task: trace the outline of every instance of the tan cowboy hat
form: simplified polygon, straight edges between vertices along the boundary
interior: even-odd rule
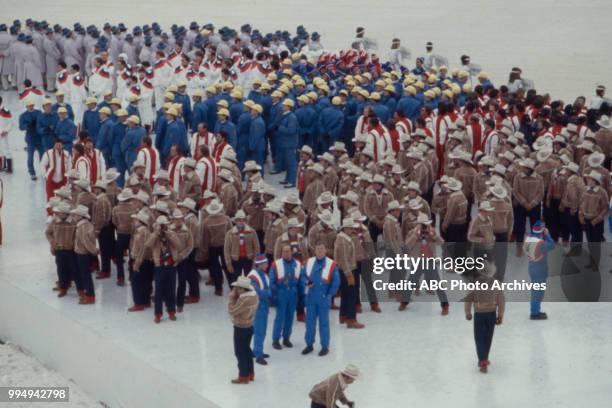
[[[344,142],[336,142],[328,149],[331,151],[339,151],[345,153],[347,152],[347,150]]]
[[[385,185],[386,181],[385,177],[384,176],[380,174],[376,174],[373,178],[372,183],[375,183]]]
[[[316,163],[310,167],[310,171],[311,170],[321,175],[325,174],[324,173],[324,169],[321,164],[317,163]]]
[[[132,197],[134,199],[136,199],[140,201],[146,205],[149,203],[150,197],[148,193],[142,190],[139,190],[137,194]]]
[[[577,164],[578,163],[570,162],[563,166],[563,168],[572,172],[572,173],[576,174],[579,172],[580,168],[581,167]]]
[[[246,213],[241,209],[239,209],[235,214],[235,215],[233,218],[234,221],[241,220],[246,220],[247,218]]]
[[[359,198],[358,194],[351,190],[349,190],[348,192],[343,195],[339,197],[342,199],[347,200],[352,202],[355,204],[359,204]]]
[[[419,213],[416,220],[415,221],[417,224],[430,225],[432,222],[430,218],[427,214],[423,213]]]
[[[246,161],[244,165],[244,172],[255,171],[259,171],[261,170],[261,166],[256,163],[255,161],[251,160],[247,161]]]
[[[530,168],[528,169],[534,170],[536,166],[536,164],[534,160],[530,158],[528,158],[521,161],[519,161],[519,165],[525,167]]]
[[[216,193],[208,189],[204,191],[203,195],[203,199],[216,198],[217,198],[217,194]]]
[[[462,189],[463,183],[460,181],[454,178],[449,178],[447,185],[448,189],[452,191],[459,191]]]
[[[355,228],[358,226],[351,217],[347,217],[343,219],[340,229],[350,228]]]
[[[184,216],[182,212],[177,208],[175,209],[174,209],[171,215],[171,218],[174,219],[180,219],[184,218]]]
[[[57,213],[61,213],[68,214],[71,212],[71,208],[69,204],[67,202],[61,201],[60,203],[53,208],[53,212]]]
[[[300,223],[298,219],[294,217],[293,217],[289,219],[287,224],[287,228],[300,228],[304,226],[302,225],[304,224]]]
[[[335,158],[331,153],[327,152],[324,153],[324,154],[317,156],[320,161],[325,161],[328,163],[333,165],[335,162]]]
[[[88,207],[87,207],[83,205],[78,205],[78,206],[70,211],[70,214],[74,214],[85,218],[90,219],[89,211]]]
[[[103,180],[100,179],[99,181],[98,179],[94,185],[94,188],[99,188],[97,189],[105,190],[106,192],[107,187],[107,183]]]
[[[166,170],[159,170],[153,177],[155,181],[160,180],[170,181],[169,180],[169,172]]]
[[[131,215],[131,218],[135,219],[141,222],[146,225],[148,225],[149,221],[149,214],[143,209],[141,209],[138,213],[134,214]]]
[[[360,212],[357,208],[354,208],[354,211],[350,212],[350,215],[352,219],[359,222],[363,222],[367,220],[367,217]]]
[[[248,290],[250,291],[253,290],[253,286],[251,284],[251,280],[245,276],[239,276],[238,279],[231,284],[232,287],[236,287]]]
[[[156,219],[155,224],[159,226],[162,225],[168,225],[169,223],[169,221],[167,217],[163,215],[161,215]]]
[[[299,150],[300,153],[304,153],[309,155],[312,156],[313,154],[312,148],[310,146],[306,145],[305,145]]]
[[[330,226],[333,224],[333,219],[332,214],[329,210],[325,209],[317,215],[317,218],[322,222]]]
[[[74,182],[74,183],[76,186],[86,191],[90,191],[90,181],[86,179],[82,178],[79,179]]]
[[[502,175],[502,176],[505,175],[506,171],[506,167],[501,164],[497,163],[491,170],[493,172]]]
[[[196,209],[196,204],[194,200],[188,197],[181,201],[176,204],[181,207],[186,208],[191,211],[195,211]]]
[[[105,172],[104,176],[104,180],[108,183],[115,181],[120,175],[117,170],[116,168],[110,168]]]
[[[133,194],[131,190],[129,189],[124,189],[117,197],[118,200],[121,201],[126,201],[133,198]]]
[[[416,199],[410,199],[408,202],[408,208],[411,210],[420,210],[423,206],[422,202],[420,200]]]
[[[167,215],[170,215],[170,210],[167,202],[163,201],[159,200],[161,201],[157,201],[154,205],[150,206],[150,210],[155,210],[159,212],[161,212]]]
[[[600,173],[596,171],[592,170],[591,172],[585,175],[584,176],[592,179],[596,181],[597,181],[598,184],[601,184],[601,181],[602,177]]]

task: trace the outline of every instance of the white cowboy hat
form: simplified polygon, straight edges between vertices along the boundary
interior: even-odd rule
[[[234,221],[241,220],[246,220],[247,218],[246,213],[241,209],[239,209],[235,214],[235,215],[233,218]]]
[[[120,175],[117,170],[116,168],[110,168],[105,172],[104,177],[104,179],[106,183],[109,183],[115,181]]]
[[[169,172],[166,170],[159,170],[153,177],[155,181],[160,180],[170,181],[169,180]]]
[[[423,206],[422,202],[420,200],[416,199],[410,199],[408,202],[408,208],[411,210],[420,210]]]
[[[118,193],[117,199],[120,201],[125,201],[130,199],[134,196],[131,190],[129,189],[124,189],[119,195]]]
[[[329,148],[330,151],[338,151],[346,153],[347,151],[344,143],[342,142],[335,142],[334,145]]]
[[[80,178],[74,182],[75,185],[80,188],[87,191],[90,191],[90,181],[86,179],[82,178]]]
[[[508,195],[508,191],[503,186],[498,184],[495,184],[489,188],[489,192],[494,196],[500,199],[505,199]]]
[[[552,149],[547,149],[542,149],[536,152],[536,160],[537,158],[538,162],[543,162],[547,160],[552,154]]]
[[[67,202],[61,201],[60,203],[53,208],[53,212],[58,213],[70,214],[71,208],[69,204]]]
[[[304,153],[309,155],[312,156],[313,154],[312,148],[310,146],[306,145],[305,145],[299,150],[300,153]]]
[[[350,212],[350,215],[352,219],[359,222],[363,222],[367,220],[367,217],[360,212],[357,208],[354,208],[354,211]]]
[[[324,191],[316,200],[316,204],[320,205],[333,202],[334,198],[334,196],[328,191]]]
[[[131,215],[131,218],[141,221],[143,224],[148,225],[149,221],[149,214],[143,209],[141,209],[138,213],[134,214]]]
[[[207,212],[211,215],[215,215],[220,213],[222,212],[224,208],[222,203],[217,200],[213,200],[209,205],[205,207],[206,211]]]
[[[356,228],[357,226],[352,218],[348,217],[347,217],[343,219],[340,229],[348,228]]]
[[[328,210],[326,209],[317,214],[317,218],[322,222],[330,226],[333,224],[333,218],[332,213]]]
[[[248,160],[250,161],[245,162],[244,169],[245,172],[254,171],[259,171],[261,170],[261,166],[256,163],[256,162],[252,160]]]
[[[450,178],[447,183],[447,186],[449,190],[454,191],[459,191],[462,189],[463,183],[460,181],[454,178]]]
[[[158,225],[168,225],[169,223],[169,221],[167,217],[163,215],[161,215],[156,219],[155,224]]]
[[[299,228],[303,227],[303,224],[299,222],[299,220],[295,217],[293,217],[289,219],[287,223],[287,228]]]
[[[309,167],[309,169],[321,175],[325,174],[324,173],[324,169],[322,165],[318,163],[315,163],[315,164]]]
[[[188,197],[181,201],[176,204],[181,207],[186,208],[189,210],[194,211],[196,210],[196,204],[194,200]]]
[[[494,208],[489,201],[482,201],[479,206],[479,210],[488,211],[493,211],[494,209]]]
[[[325,161],[333,165],[335,162],[335,158],[331,153],[327,152],[326,152],[321,155],[317,156],[317,158],[321,161]]]
[[[168,215],[170,214],[170,210],[166,201],[157,201],[154,205],[150,206],[150,209],[153,210],[164,213],[164,214]]]
[[[152,194],[155,196],[168,196],[172,193],[171,192],[167,187],[159,185],[155,185]]]
[[[404,206],[400,204],[397,200],[392,200],[388,205],[387,207],[387,211],[398,210],[398,209],[400,210],[404,208]]]
[[[290,193],[284,198],[283,202],[286,204],[301,205],[301,202],[298,195],[295,193]]]
[[[142,190],[139,190],[137,194],[132,197],[134,199],[136,199],[140,201],[146,205],[148,204],[150,199],[149,194]]]
[[[610,118],[610,117],[603,115],[596,123],[601,127],[607,129],[612,129],[612,122]]]
[[[380,174],[377,174],[373,177],[372,182],[373,183],[375,183],[384,185],[386,182],[386,180],[384,176]]]
[[[343,195],[339,197],[342,199],[347,200],[352,202],[355,204],[359,204],[359,198],[358,194],[351,190],[349,190]]]
[[[591,172],[583,176],[596,180],[598,184],[601,184],[601,178],[602,178],[601,174],[596,171],[592,170]]]
[[[416,220],[415,221],[417,224],[430,225],[432,222],[428,215],[424,213],[419,213]]]
[[[527,159],[520,161],[519,164],[521,166],[526,167],[532,170],[534,170],[536,166],[536,164],[534,160],[530,158],[527,158]]]
[[[587,162],[590,167],[598,167],[602,165],[605,160],[605,155],[602,153],[598,152],[594,152],[589,155],[587,159]]]
[[[182,212],[177,208],[175,209],[174,209],[171,215],[171,218],[174,219],[180,219],[184,218],[184,216]]]
[[[216,193],[212,191],[207,189],[208,190],[205,190],[202,197],[204,198],[202,199],[217,198],[217,194]]]
[[[573,162],[570,162],[563,166],[563,168],[572,172],[575,174],[577,174],[578,173],[580,168],[578,164]]]

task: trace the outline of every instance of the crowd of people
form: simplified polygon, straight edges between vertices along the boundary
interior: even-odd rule
[[[271,344],[274,349],[290,348],[293,320],[306,321],[305,354],[312,353],[318,326],[322,357],[330,351],[329,317],[335,295],[340,296],[339,321],[350,329],[362,329],[360,291],[362,281],[371,312],[381,313],[368,262],[381,253],[431,254],[438,242],[472,243],[475,251],[496,251],[495,262],[480,279],[504,279],[508,247],[500,251],[494,244],[516,242],[517,255],[527,252],[533,281],[546,281],[546,247],[561,244],[578,254],[585,236],[590,245],[590,268],[598,269],[609,203],[612,138],[611,106],[601,85],[589,100],[579,96],[572,104],[537,92],[515,66],[506,85],[495,86],[487,74],[464,55],[456,68],[436,64],[446,59],[433,53],[433,43],[412,64],[397,38],[393,40],[386,59],[378,56],[361,26],[350,49],[332,53],[322,46],[319,35],[300,26],[294,35],[284,32],[264,34],[246,24],[237,31],[193,22],[188,27],[174,26],[168,34],[156,23],[128,30],[123,24],[69,28],[30,20],[0,26],[0,59],[3,87],[17,86],[25,110],[19,114],[19,129],[25,133],[31,179],[44,176],[49,216],[46,234],[56,261],[58,297],[65,297],[73,281],[82,305],[95,303],[95,279],[110,279],[115,265],[117,286],[125,286],[126,257],[133,298],[132,313],[154,306],[155,323],[162,321],[164,305],[171,321],[187,304],[200,302],[200,270],[208,270],[215,295],[223,296],[224,278],[231,289],[230,304],[240,374],[237,383],[248,383],[254,377],[253,362],[268,364],[264,346],[270,304],[276,307]],[[472,295],[466,303],[466,318],[474,305],[480,370],[486,372],[493,325],[502,321],[503,294]],[[5,105],[1,105],[0,122],[4,170],[13,171],[8,140],[14,119]],[[530,316],[534,321],[548,318],[540,309],[543,291],[534,291]],[[284,196],[264,179],[267,166],[270,174],[283,173]],[[400,311],[406,310],[413,293],[392,293]],[[449,314],[449,304],[443,291],[438,291],[442,315]],[[436,278],[436,270],[423,270],[415,277]],[[402,271],[392,271],[392,279],[402,279]]]

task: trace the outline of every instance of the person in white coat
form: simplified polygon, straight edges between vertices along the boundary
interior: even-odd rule
[[[55,79],[56,81],[56,75],[58,71],[58,64],[62,56],[62,55],[54,39],[54,35],[53,30],[49,28],[42,42],[45,55],[45,62],[46,70],[45,72],[47,84],[47,91],[51,92],[55,92],[56,88]]]
[[[29,79],[34,87],[41,89],[43,89],[42,66],[40,56],[38,51],[33,44],[33,38],[30,36],[26,36],[25,41],[25,46],[23,50],[22,59],[23,71],[17,73],[22,75],[18,78],[19,83],[23,83],[24,79]]]
[[[0,24],[0,83],[3,91],[8,91],[10,87],[10,75],[9,64],[13,64],[13,60],[9,57],[3,57],[8,51],[11,45],[14,40],[12,36],[8,33],[6,24]]]

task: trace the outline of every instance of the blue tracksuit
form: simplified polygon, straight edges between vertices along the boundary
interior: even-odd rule
[[[244,107],[242,102],[234,100],[229,107],[230,119],[235,125],[238,125],[238,122],[240,117],[244,111]]]
[[[396,110],[403,112],[405,116],[414,122],[418,118],[422,106],[422,102],[417,98],[413,96],[405,96],[399,100]]]
[[[309,105],[299,106],[295,111],[295,114],[298,120],[299,132],[298,149],[305,145],[313,146],[313,137],[317,134],[318,122],[317,114],[314,108]]]
[[[137,116],[140,120],[140,115],[139,111],[138,106],[133,104],[129,104],[126,109],[128,116],[133,116],[131,115]]]
[[[121,143],[121,150],[124,156],[126,167],[130,172],[132,167],[132,166],[137,157],[138,151],[142,141],[142,138],[146,136],[146,130],[141,126],[135,126],[137,127],[127,129],[126,134]]]
[[[391,112],[387,106],[381,103],[376,103],[372,105],[372,109],[380,121],[380,123],[386,126],[387,123],[391,117]]]
[[[528,271],[532,282],[541,284],[546,282],[548,277],[548,253],[554,248],[555,244],[549,234],[544,237],[540,234],[532,233],[525,241],[526,252],[529,258]],[[530,312],[532,316],[539,314],[542,300],[545,294],[545,290],[531,290]],[[538,249],[528,250],[529,247]]]
[[[280,340],[282,334],[283,339],[288,340],[290,339],[297,303],[298,290],[301,273],[301,265],[296,259],[286,260],[282,258],[275,261],[272,265],[270,271],[270,284],[272,296],[275,300],[276,306],[276,314],[274,322],[272,339],[276,342]]]
[[[125,162],[125,158],[121,150],[121,145],[124,138],[126,134],[127,128],[126,123],[116,122],[113,127],[112,136],[112,158],[114,167],[115,167],[120,175],[117,180],[117,184],[121,187],[123,187],[125,179],[124,174],[127,168],[127,166]]]
[[[83,114],[83,118],[81,124],[82,129],[85,129],[94,142],[95,146],[100,124],[100,119],[99,114],[97,110],[91,110],[87,109]]]
[[[201,101],[194,104],[193,106],[191,120],[191,127],[193,131],[196,131],[199,123],[208,123],[208,118],[207,113],[208,109],[206,101]]]
[[[265,95],[261,94],[259,104],[261,105],[263,109],[263,113],[262,115],[266,124],[270,124],[270,109],[272,105],[272,99],[270,95]]]
[[[73,121],[68,118],[58,121],[56,128],[56,136],[61,139],[64,145],[64,149],[72,154],[72,149],[73,143],[77,136],[76,132],[77,132],[76,126]]]
[[[161,151],[164,142],[164,138],[166,131],[167,124],[167,120],[164,114],[163,109],[159,109],[157,112],[157,116],[155,124],[155,146],[159,152]]]
[[[284,113],[277,131],[278,141],[277,140],[278,150],[276,161],[276,171],[278,172],[286,170],[286,181],[291,185],[295,185],[297,168],[297,154],[298,132],[298,124],[297,119],[294,113],[289,111]]]
[[[174,103],[181,103],[182,106],[183,118],[185,124],[191,124],[191,119],[192,113],[191,106],[191,102],[188,95],[187,94],[183,94],[177,93],[174,99]]]
[[[52,112],[57,113],[57,112],[60,107],[64,107],[67,109],[67,113],[68,117],[71,121],[74,121],[74,114],[73,109],[71,105],[67,103],[64,103],[60,104],[56,103],[52,105]]]
[[[100,150],[104,157],[107,167],[114,167],[112,160],[113,132],[115,122],[109,118],[102,122],[101,122],[99,127],[97,136],[95,140],[95,144],[96,148]]]
[[[234,123],[226,119],[224,122],[217,121],[214,129],[214,133],[217,134],[224,130],[227,134],[227,138],[228,142],[234,150],[237,150],[237,136],[236,127]]]
[[[218,95],[212,95],[207,101],[207,116],[208,120],[207,121],[209,130],[214,130],[216,125],[217,119],[217,107],[216,105],[219,99]]]
[[[320,154],[327,151],[332,144],[341,139],[344,125],[344,113],[341,108],[334,106],[325,107],[320,113],[319,118],[319,127],[321,138],[314,148],[316,153]]]
[[[36,123],[36,131],[41,139],[44,151],[52,148],[55,135],[55,129],[59,120],[59,116],[55,113],[51,112],[49,113],[41,112],[38,116]]]
[[[264,120],[260,115],[255,118],[252,118],[249,124],[248,149],[248,153],[247,156],[248,160],[254,160],[262,167],[261,173],[263,174],[266,147],[267,143],[266,136],[266,126]]]
[[[278,127],[282,119],[282,106],[280,102],[270,104],[269,110],[268,119],[265,119],[268,125],[268,129],[271,146],[271,150],[273,154],[274,159],[276,160],[278,153]]]
[[[178,145],[180,152],[185,156],[189,154],[189,147],[187,135],[185,128],[179,120],[173,120],[172,122],[168,122],[165,135],[164,134],[162,149],[160,153],[162,158],[163,163],[165,163],[170,155],[170,152],[172,145]]]
[[[269,312],[269,304],[271,296],[270,284],[269,279],[265,272],[259,269],[254,269],[247,275],[259,298],[259,304],[255,314],[254,325],[253,327],[254,331],[253,343],[254,342],[253,352],[256,358],[263,357],[263,344],[265,339]]]
[[[261,104],[260,103],[262,96],[261,92],[257,90],[251,90],[248,95],[248,98],[246,99],[252,100],[254,103],[259,104]]]
[[[34,153],[38,152],[40,159],[44,152],[42,138],[37,132],[37,120],[42,111],[34,109],[35,110],[23,112],[19,117],[19,126],[20,130],[25,131],[25,141],[27,145],[27,160],[28,172],[32,177],[36,174],[33,163],[34,159]]]
[[[247,159],[248,153],[248,146],[250,129],[251,117],[250,113],[246,112],[242,112],[238,120],[237,125],[237,156],[239,168],[241,171],[244,167],[244,163]]]
[[[306,325],[305,342],[307,346],[312,346],[315,340],[317,320],[319,324],[321,346],[324,348],[329,348],[330,341],[329,314],[332,296],[336,293],[340,285],[340,276],[337,268],[330,258],[317,259],[313,257],[308,260],[302,270],[300,281],[300,291],[305,292],[306,320]],[[329,273],[326,278],[322,272],[332,269]]]

